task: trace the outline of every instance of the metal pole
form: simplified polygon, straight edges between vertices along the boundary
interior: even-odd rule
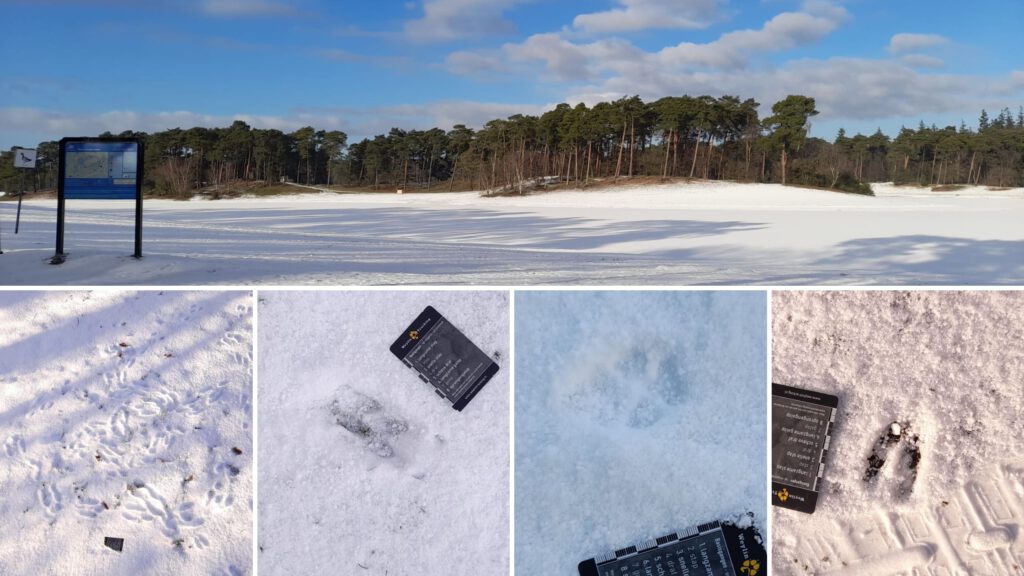
[[[64,250],[64,232],[65,204],[64,193],[65,161],[66,155],[65,151],[66,143],[65,139],[61,139],[59,146],[58,179],[57,185],[58,189],[57,224],[55,256],[51,259],[51,264],[59,264],[63,263],[65,259]]]
[[[142,192],[144,160],[144,153],[142,139],[138,141],[138,158],[136,170],[136,215],[135,238],[135,245],[134,258],[138,259],[142,259],[142,229],[143,207],[143,197]]]
[[[14,234],[18,234],[19,229],[20,225],[20,218],[22,203],[23,198],[25,194],[24,191],[19,195],[17,210],[16,223]]]
[[[22,201],[25,194],[25,183],[24,185],[25,177],[24,179],[25,174],[23,171],[21,180],[22,182],[21,190],[19,195],[18,202],[15,228],[14,233],[18,234],[20,226],[20,217],[22,205]]]

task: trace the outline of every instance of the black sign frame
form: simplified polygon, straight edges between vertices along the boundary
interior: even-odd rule
[[[144,179],[144,143],[142,139],[135,137],[64,137],[59,142],[58,179],[58,196],[56,246],[55,254],[50,263],[57,264],[64,263],[66,256],[64,250],[65,204],[66,147],[68,143],[87,143],[91,142],[106,143],[134,143],[137,147],[137,157],[135,195],[135,229],[133,258],[142,259],[142,228],[143,206],[142,183]]]

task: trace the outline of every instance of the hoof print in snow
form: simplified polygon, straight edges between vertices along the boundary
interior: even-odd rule
[[[368,451],[383,459],[395,456],[391,441],[407,431],[409,425],[403,420],[393,417],[385,411],[379,401],[367,395],[348,389],[343,389],[338,399],[333,400],[329,406],[329,411],[337,424],[361,440]]]
[[[104,537],[104,545],[109,548],[115,551],[119,552],[123,552],[124,539],[122,538]]]
[[[905,474],[896,489],[899,496],[908,496],[912,491],[916,480],[921,459],[920,440],[919,435],[913,432],[908,422],[892,422],[875,443],[870,454],[867,459],[868,464],[863,477],[864,482],[871,482],[877,478],[888,459],[893,448],[899,444],[903,446],[901,463],[896,466],[906,469],[895,472]]]

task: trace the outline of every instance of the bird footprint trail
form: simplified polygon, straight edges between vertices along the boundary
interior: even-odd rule
[[[6,410],[0,419],[0,526],[14,528],[16,537],[0,540],[0,574],[20,574],[28,565],[41,566],[44,573],[179,574],[252,573],[248,546],[251,536],[251,507],[238,505],[251,487],[251,308],[251,294],[125,292],[123,308],[105,301],[99,309],[91,292],[75,292],[36,298],[52,311],[79,315],[50,333],[45,314],[10,317],[16,331],[0,330],[0,349],[17,342],[18,333],[41,333],[53,350],[11,358],[13,370],[0,376]],[[103,542],[103,536],[126,537],[125,553],[116,557],[117,566],[100,566],[90,542]],[[38,552],[24,548],[24,542],[53,542],[67,546],[26,563],[26,555]],[[0,294],[0,315],[5,299]]]
[[[54,484],[50,482],[43,482],[37,492],[37,498],[43,510],[43,514],[51,524],[56,521],[63,507],[63,495],[59,488]]]
[[[834,576],[875,576],[893,574],[912,574],[916,576],[946,576],[971,574],[993,576],[1021,576],[1024,568],[1024,460],[995,467],[980,474],[952,495],[937,495],[934,502],[918,511],[903,512],[880,506],[874,512],[850,521],[840,521],[833,532],[818,534],[798,542],[780,540],[776,565],[788,564],[791,573],[806,573],[807,569],[799,569],[810,559],[821,567],[816,573]]]
[[[180,537],[180,529],[197,527],[204,523],[204,519],[195,513],[194,504],[190,502],[185,502],[172,509],[165,498],[156,490],[146,485],[137,482],[130,486],[123,506],[124,510],[121,514],[127,519],[142,522],[152,522],[156,524],[164,535],[174,541]]]

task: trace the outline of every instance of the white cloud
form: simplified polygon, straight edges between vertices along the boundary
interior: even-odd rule
[[[908,54],[899,58],[900,62],[915,68],[941,68],[945,66],[945,62],[940,58],[922,54]]]
[[[406,21],[404,31],[407,38],[419,42],[450,41],[465,38],[482,37],[508,34],[514,31],[514,25],[504,17],[504,12],[513,7],[528,0],[425,0],[423,4],[424,15],[418,19]]]
[[[887,49],[891,53],[896,54],[916,51],[933,47],[949,43],[949,39],[943,36],[935,34],[899,33],[894,35],[891,39]]]
[[[349,134],[351,140],[387,132],[392,126],[405,129],[450,128],[459,123],[476,128],[495,118],[503,118],[515,114],[540,114],[554,105],[492,103],[468,101],[441,101],[428,104],[367,107],[295,109],[284,115],[256,115],[252,114],[214,115],[188,111],[148,112],[117,110],[95,113],[74,113],[27,107],[0,107],[0,131],[5,141],[17,135],[19,145],[33,145],[42,140],[56,140],[65,136],[91,136],[107,131],[116,134],[127,130],[153,132],[176,128],[186,129],[197,126],[212,128],[229,126],[234,120],[241,120],[255,128],[280,130],[290,132],[307,125],[326,130],[343,130]]]
[[[510,67],[505,64],[499,53],[493,51],[487,52],[479,52],[459,51],[449,54],[446,58],[444,66],[449,72],[460,75],[479,75],[489,73],[497,73],[509,71]]]
[[[150,113],[126,110],[116,110],[99,113],[74,113],[26,107],[0,108],[0,131],[38,132],[55,139],[65,136],[91,136],[107,131],[117,134],[126,130],[152,132],[176,128],[186,129],[194,126],[215,127],[229,126],[234,120],[242,120],[254,127],[293,130],[308,124],[314,120],[320,121],[324,128],[338,127],[343,120],[337,116],[316,117],[306,114],[298,114],[286,116],[239,114],[231,115],[213,115],[187,111],[171,111]]]
[[[605,11],[577,15],[573,21],[574,28],[593,34],[627,32],[634,32],[651,29],[693,29],[706,27],[720,16],[719,11],[721,0],[617,0],[622,7]]]
[[[685,42],[653,53],[645,52],[623,39],[604,39],[586,43],[575,43],[556,33],[534,34],[521,43],[506,43],[499,51],[483,52],[456,52],[449,55],[446,64],[448,71],[459,74],[473,74],[504,70],[515,64],[542,63],[549,79],[561,81],[592,81],[606,74],[621,74],[629,76],[663,73],[666,69],[672,73],[700,68],[733,69],[746,67],[752,54],[782,51],[816,42],[836,29],[848,17],[844,8],[817,3],[815,12],[787,12],[776,15],[760,28],[728,32],[711,42],[703,44]]]
[[[271,0],[202,0],[201,9],[204,13],[215,16],[276,16],[287,15],[295,13],[295,8],[288,3]]]
[[[553,104],[519,104],[466,101],[441,101],[430,103],[375,107],[367,109],[349,109],[344,112],[356,123],[350,126],[351,133],[363,136],[385,133],[392,127],[400,127],[404,129],[423,129],[438,127],[446,130],[457,124],[464,124],[473,128],[480,128],[488,121],[498,118],[504,118],[516,114],[527,114],[538,115],[553,107]]]
[[[573,43],[555,32],[531,35],[522,43],[507,43],[498,50],[469,52],[461,51],[450,54],[445,61],[447,71],[457,74],[474,75],[493,73],[531,74],[530,64],[541,63],[546,71],[546,79],[554,81],[573,81],[596,80],[606,71],[615,71],[621,67],[639,65],[648,55],[627,41],[620,39],[607,39],[586,43]]]
[[[778,68],[755,70],[738,70],[667,72],[649,69],[633,74],[619,75],[579,89],[570,94],[566,101],[592,103],[631,94],[638,94],[648,100],[669,94],[714,95],[732,94],[754,98],[762,104],[760,113],[765,114],[773,103],[790,94],[802,94],[815,97],[821,120],[879,120],[893,118],[921,118],[944,113],[976,114],[982,108],[997,109],[1024,96],[1024,73],[1015,86],[1013,75],[991,78],[915,70],[898,61],[857,58],[833,58],[825,60],[806,59],[789,62]]]

